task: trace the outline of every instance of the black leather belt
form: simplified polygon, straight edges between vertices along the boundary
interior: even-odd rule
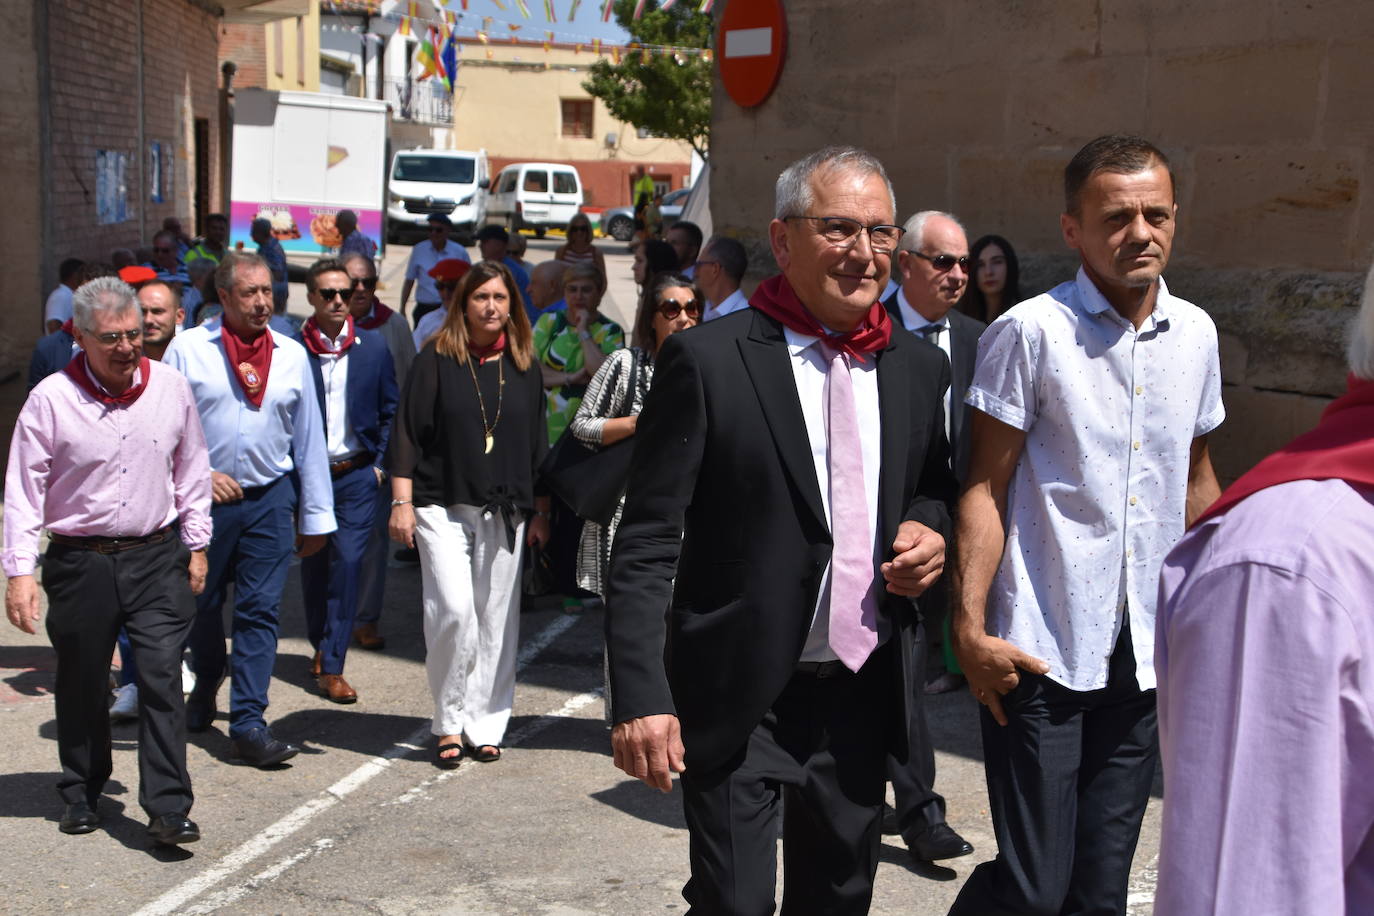
[[[831,660],[815,662],[799,661],[794,669],[797,674],[802,674],[822,679],[853,674],[841,660]]]
[[[332,478],[337,478],[351,471],[371,464],[375,455],[371,453],[362,453],[357,455],[329,463],[329,467]]]
[[[90,536],[86,537],[70,536],[50,531],[50,538],[53,543],[78,549],[90,550],[103,554],[114,554],[147,545],[161,543],[171,538],[175,532],[175,525],[168,525],[147,535],[138,537],[112,537]]]

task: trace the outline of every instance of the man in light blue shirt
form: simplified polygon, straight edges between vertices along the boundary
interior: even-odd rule
[[[229,729],[234,755],[257,767],[273,766],[297,754],[300,748],[274,738],[266,724],[267,695],[276,653],[279,606],[294,543],[297,555],[308,556],[318,551],[335,528],[332,485],[319,406],[303,346],[269,328],[273,307],[271,273],[258,255],[228,252],[215,271],[215,282],[223,308],[223,319],[176,335],[163,360],[183,373],[190,383],[205,432],[211,459],[214,535],[210,545],[206,589],[197,599],[197,617],[189,640],[198,685],[187,701],[187,730],[204,731],[215,719],[215,693],[224,676],[226,660],[221,610],[231,580],[235,591]],[[291,476],[299,477],[299,501]]]

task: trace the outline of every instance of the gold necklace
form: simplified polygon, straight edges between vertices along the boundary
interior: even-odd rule
[[[494,432],[500,421],[503,401],[504,378],[503,361],[499,353],[495,354],[498,365],[498,401],[495,420],[488,426],[484,401],[473,364],[476,358],[470,351],[467,362],[470,371],[479,403],[479,407],[484,433],[485,453],[491,453],[494,446]]]

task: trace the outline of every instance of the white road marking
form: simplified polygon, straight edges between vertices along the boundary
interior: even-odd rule
[[[259,887],[273,880],[298,863],[326,849],[333,847],[336,842],[331,838],[320,838],[305,849],[282,860],[253,876],[238,886],[213,894],[200,904],[180,911],[183,916],[197,916],[214,912],[237,901]]]
[[[773,30],[769,27],[730,30],[725,33],[725,58],[734,58],[767,56],[771,53]]]
[[[182,911],[184,904],[202,894],[265,853],[389,767],[393,760],[426,743],[431,735],[428,723],[394,744],[381,755],[368,761],[309,801],[303,804],[222,858],[218,863],[170,890],[135,912],[134,916],[161,916]],[[570,615],[560,615],[532,638],[517,655],[517,673],[522,670],[549,645],[582,618]],[[541,717],[509,737],[508,743],[515,743],[545,728],[555,720]],[[569,700],[560,710],[585,697],[582,707],[601,694],[598,690]],[[301,860],[290,857],[282,870]]]

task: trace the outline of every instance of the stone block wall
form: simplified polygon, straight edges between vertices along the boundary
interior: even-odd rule
[[[1072,275],[1075,262],[1059,235],[1063,167],[1082,143],[1105,132],[1146,135],[1171,157],[1178,181],[1179,229],[1168,277],[1171,290],[1208,310],[1221,333],[1229,420],[1215,436],[1214,458],[1223,477],[1232,479],[1273,448],[1310,426],[1328,399],[1344,389],[1343,341],[1374,249],[1374,69],[1374,5],[1352,0],[1297,5],[1273,0],[1169,0],[1143,5],[1064,0],[1051,4],[1026,0],[873,0],[861,6],[814,0],[788,0],[788,54],[776,91],[757,109],[739,109],[717,83],[712,140],[714,227],[743,240],[756,256],[752,280],[774,270],[765,242],[774,180],[784,165],[827,143],[854,143],[882,158],[895,185],[900,219],[922,208],[956,212],[973,238],[992,231],[1010,238],[1021,256],[1025,292],[1038,292]]]

